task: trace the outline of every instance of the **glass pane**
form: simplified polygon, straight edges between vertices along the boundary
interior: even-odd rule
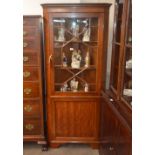
[[[132,44],[132,5],[130,2],[129,15],[128,24],[127,37],[127,44]]]
[[[54,61],[54,67],[55,71],[54,75],[55,91],[68,92],[87,92],[96,91],[96,58],[98,50],[98,18],[55,18],[52,20],[53,24],[53,31],[54,37],[53,41]]]
[[[113,61],[112,72],[110,73],[114,74],[110,77],[112,77],[112,81],[110,82],[112,82],[112,86],[116,89],[117,89],[117,85],[118,75],[118,70],[119,60],[120,46],[115,44],[113,46],[113,54],[112,58],[113,56]]]
[[[132,48],[128,47],[126,47],[125,56],[125,63],[124,67],[125,65],[124,74],[124,78],[123,85],[124,83],[123,90],[123,96],[127,102],[131,104],[132,98]]]
[[[122,95],[123,93],[123,98],[130,104],[132,104],[132,5],[130,0],[130,3],[129,12],[128,19],[127,32],[126,43],[125,56],[124,73],[123,90]]]
[[[117,2],[116,0],[116,5],[115,10],[116,14],[115,12],[115,25],[114,23],[115,28],[114,26],[115,36],[114,34],[115,38],[114,38],[116,43],[117,41],[119,43],[120,42],[121,32],[122,17],[124,2],[124,0],[118,0]]]

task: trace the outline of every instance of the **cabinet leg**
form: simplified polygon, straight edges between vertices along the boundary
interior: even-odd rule
[[[42,151],[47,151],[48,150],[48,146],[47,141],[38,141],[38,144],[41,145],[42,145]]]
[[[42,147],[42,151],[48,151],[48,147],[47,144],[43,144]]]
[[[99,143],[94,143],[90,144],[91,148],[94,149],[99,149]]]
[[[50,144],[51,148],[57,148],[62,144],[58,143],[52,143]]]

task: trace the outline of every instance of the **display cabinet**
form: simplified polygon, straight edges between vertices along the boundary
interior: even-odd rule
[[[110,89],[114,96],[117,100],[121,100],[129,108],[131,108],[132,102],[132,1],[130,0],[125,1],[123,0],[116,0],[115,19],[114,27],[113,44],[112,60],[111,65],[111,74],[110,85]]]
[[[110,85],[108,90],[102,92],[101,107],[101,136],[100,155],[131,155],[132,153],[132,0],[115,0],[114,26],[113,41],[112,47],[113,45],[112,51],[111,66]]]
[[[27,16],[24,16],[23,19],[23,136],[24,142],[37,142],[37,143],[42,145],[43,146],[43,150],[47,150],[46,144],[47,144],[45,136],[44,120],[44,95],[43,80],[44,76],[43,71],[43,59],[42,38],[42,25],[41,27],[42,20],[41,16],[35,15],[31,15]]]
[[[100,95],[101,91],[105,86],[105,77],[106,63],[107,47],[109,12],[110,4],[81,4],[43,4],[44,25],[45,37],[46,72],[47,100],[48,139],[50,147],[57,147],[61,144],[66,143],[88,143],[93,147],[97,147],[99,143],[100,102]]]

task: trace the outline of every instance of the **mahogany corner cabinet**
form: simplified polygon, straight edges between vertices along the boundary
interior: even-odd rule
[[[108,35],[109,11],[110,4],[106,3],[99,3],[87,4],[81,3],[83,4],[42,4],[43,9],[45,44],[45,58],[46,78],[46,82],[47,118],[48,142],[50,147],[57,147],[62,144],[67,143],[79,143],[90,144],[92,148],[98,148],[100,135],[100,105],[101,91],[105,89],[107,51]]]

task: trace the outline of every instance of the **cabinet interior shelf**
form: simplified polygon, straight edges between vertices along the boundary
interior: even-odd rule
[[[65,28],[65,26],[53,26],[53,28]],[[86,27],[92,28],[98,28],[98,26],[88,26]],[[84,27],[85,29],[85,26],[83,26]]]
[[[63,83],[56,83],[54,84],[58,86],[63,85]],[[88,85],[97,85],[94,83],[88,83]]]
[[[84,67],[76,68],[68,67],[64,67],[61,65],[55,65],[55,67],[62,69],[68,69],[73,70],[77,70],[90,69],[95,69],[97,68],[93,65],[92,65],[88,67]]]

